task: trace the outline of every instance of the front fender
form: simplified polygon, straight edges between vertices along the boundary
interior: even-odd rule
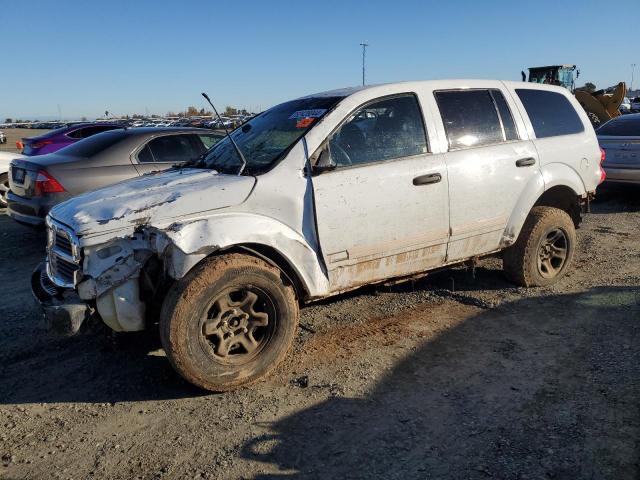
[[[182,278],[198,263],[212,253],[221,250],[244,244],[257,244],[272,248],[285,258],[296,273],[311,297],[325,296],[329,290],[328,279],[323,270],[319,254],[312,248],[302,235],[286,225],[270,217],[247,213],[229,213],[183,223],[175,223],[162,231],[169,241],[172,247],[169,254],[164,256],[169,260],[168,273],[175,279]]]

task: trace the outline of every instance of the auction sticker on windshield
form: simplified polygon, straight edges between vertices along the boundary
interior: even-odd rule
[[[311,109],[309,110],[300,110],[293,113],[289,118],[290,119],[314,118],[321,117],[328,109]]]
[[[301,119],[296,122],[296,128],[307,128],[317,119],[309,117],[306,117]]]

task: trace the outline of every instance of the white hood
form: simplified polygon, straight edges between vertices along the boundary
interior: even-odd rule
[[[94,234],[103,232],[130,228],[144,224],[161,227],[179,220],[185,216],[236,205],[243,202],[251,191],[255,183],[255,177],[222,175],[212,170],[194,169],[177,169],[158,173],[146,175],[77,196],[54,207],[50,213],[52,218],[71,227],[79,235]]]

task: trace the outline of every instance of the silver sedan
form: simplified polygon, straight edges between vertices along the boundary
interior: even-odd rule
[[[640,114],[630,114],[617,117],[607,122],[596,130],[600,146],[605,152],[605,158],[603,166],[607,176],[606,181],[608,182],[640,184]]]

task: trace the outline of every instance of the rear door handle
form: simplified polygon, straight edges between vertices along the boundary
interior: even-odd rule
[[[531,157],[526,158],[520,159],[516,161],[516,166],[519,167],[533,166],[536,162],[535,158]]]
[[[435,174],[430,174],[418,176],[413,179],[413,185],[417,186],[424,185],[432,184],[440,182],[442,178],[441,174],[437,173],[433,173]]]

